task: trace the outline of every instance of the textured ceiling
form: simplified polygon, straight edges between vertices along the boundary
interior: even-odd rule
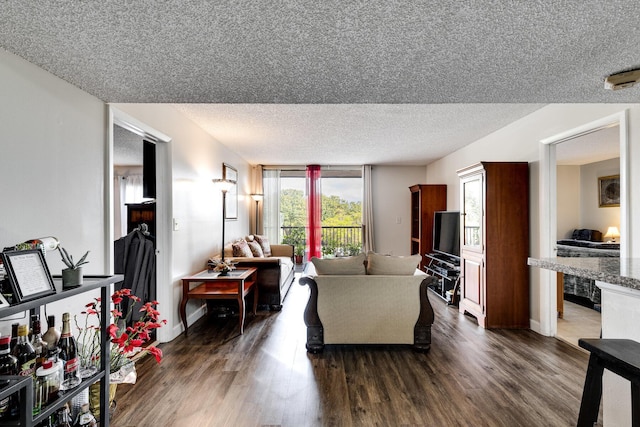
[[[362,141],[352,149],[360,155],[365,139],[379,134],[388,139],[366,139],[372,150],[383,152],[392,142],[405,156],[397,162],[427,162],[431,157],[419,158],[403,145],[414,146],[423,133],[425,146],[434,149],[432,141],[446,135],[456,142],[439,140],[440,152],[469,143],[504,124],[504,106],[463,106],[470,103],[512,104],[509,118],[519,118],[547,103],[638,102],[640,87],[614,92],[602,89],[605,75],[639,65],[640,27],[636,1],[623,0],[597,1],[366,1],[185,1],[29,1],[3,1],[0,10],[0,46],[43,68],[107,102],[237,104],[457,104],[468,117],[458,113],[453,105],[443,120],[421,127],[424,115],[441,112],[428,108],[416,113],[413,105],[407,107],[408,118],[395,120],[400,125],[416,129],[376,130],[379,107],[347,107],[347,113],[364,114],[348,135],[328,133],[323,137],[343,146]],[[331,129],[335,124],[321,120],[342,110],[326,108],[315,123],[306,106],[300,110],[284,105],[281,113],[265,111],[259,121],[265,133],[286,134],[292,126],[295,135],[304,135],[304,128],[278,117],[292,112],[311,119],[310,130]],[[267,140],[273,149],[274,139],[239,140],[235,134],[235,140],[218,138],[228,146],[253,144],[258,152]],[[227,119],[236,111],[239,119],[254,106],[248,105],[237,108],[211,107]],[[307,152],[306,162],[322,162],[323,150],[314,153],[322,159],[314,161],[312,148],[324,149],[301,140]],[[393,122],[398,108],[381,122]],[[408,141],[388,137],[407,133]],[[221,117],[213,117],[205,123],[222,123]],[[207,110],[193,107],[192,116]],[[216,128],[211,134],[229,133]],[[271,116],[273,124],[262,121]]]

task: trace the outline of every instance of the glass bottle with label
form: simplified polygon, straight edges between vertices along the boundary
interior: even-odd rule
[[[0,375],[17,375],[18,371],[17,358],[10,354],[10,344],[11,336],[0,337]],[[17,419],[19,414],[18,410],[19,406],[18,401],[18,394],[15,393],[5,398],[0,400],[0,420]],[[1,383],[0,384],[0,389],[6,385]]]
[[[64,373],[63,377],[64,379],[61,385],[61,390],[67,390],[76,387],[81,381],[78,372],[79,369],[78,350],[76,341],[71,332],[70,323],[70,313],[63,313],[63,327],[58,346],[60,348],[59,359],[63,360]]]
[[[32,345],[28,340],[28,326],[26,324],[18,326],[18,340],[16,345],[11,354],[17,358],[18,366],[18,375],[23,376],[33,376],[35,371],[36,353]]]
[[[42,338],[47,344],[48,350],[50,354],[54,353],[57,348],[58,342],[60,338],[60,331],[57,330],[55,326],[55,316],[50,314],[47,318],[48,330],[43,334]]]
[[[41,326],[39,318],[40,316],[36,315],[32,317],[32,330],[31,343],[36,353],[36,364],[35,368],[36,370],[41,367],[43,363],[47,358],[48,350],[47,343],[43,341],[41,334]]]

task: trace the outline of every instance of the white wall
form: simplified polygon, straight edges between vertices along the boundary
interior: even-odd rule
[[[251,168],[249,164],[231,150],[220,143],[169,105],[147,104],[112,104],[118,109],[171,138],[172,174],[173,199],[172,208],[173,216],[180,225],[178,231],[173,231],[172,266],[170,301],[160,303],[165,307],[172,307],[172,312],[167,314],[173,338],[181,332],[181,327],[178,309],[182,294],[181,278],[204,269],[208,258],[220,252],[222,228],[222,193],[212,184],[212,179],[221,178],[223,162],[235,167],[238,171],[238,219],[226,221],[225,240],[229,241],[249,234],[249,210],[252,205],[250,181]],[[201,314],[202,301],[188,301],[187,314],[191,323]]]
[[[568,165],[557,166],[557,239],[563,239],[570,238],[574,229],[578,228],[582,228],[581,223],[580,205],[581,195],[580,166]]]
[[[620,207],[599,207],[598,177],[617,175],[620,173],[620,159],[617,158],[608,160],[589,164],[581,166],[580,170],[581,182],[581,199],[580,203],[581,215],[581,228],[586,228],[599,230],[604,234],[609,226],[615,226],[620,228]]]
[[[28,239],[51,235],[56,236],[76,259],[90,249],[89,263],[83,267],[86,274],[103,274],[107,272],[105,257],[105,242],[104,235],[106,211],[104,201],[105,188],[104,179],[105,174],[104,153],[106,134],[106,110],[103,102],[37,67],[0,48],[0,128],[2,132],[0,155],[0,194],[2,198],[0,214],[0,247],[10,246]],[[59,275],[63,267],[58,252],[47,253],[46,260],[53,275]],[[9,334],[11,321],[0,322],[0,333]],[[70,309],[63,307],[58,310],[50,307],[49,314],[55,314],[60,326],[60,312]],[[87,295],[80,299],[78,307],[91,300],[92,296]],[[19,323],[28,323],[24,318]]]
[[[425,167],[389,166],[373,166],[372,171],[372,187],[374,191],[373,201],[375,250],[380,253],[396,255],[409,255],[411,250],[410,245],[410,195],[409,186],[425,183]]]
[[[545,107],[427,166],[427,183],[444,183],[448,185],[448,210],[459,209],[459,183],[456,170],[479,161],[528,161],[530,168],[530,222],[531,256],[539,256],[540,251],[539,218],[539,201],[547,195],[539,193],[538,184],[539,180],[540,144],[541,140],[622,111],[629,107],[629,140],[631,164],[640,165],[640,108],[634,104],[553,104]],[[530,296],[532,326],[540,321],[540,284],[539,269],[530,268],[531,279]],[[633,224],[640,224],[640,198],[630,198],[631,228],[632,240],[640,238],[640,228]],[[640,167],[631,167],[629,181],[631,182],[630,195],[634,192],[633,183],[640,183]],[[629,254],[633,255],[633,248],[629,247]]]
[[[109,217],[105,157],[108,131],[107,106],[100,100],[4,50],[0,50],[0,128],[3,134],[0,156],[0,193],[3,197],[0,218],[0,246],[9,246],[31,238],[50,235],[56,236],[71,253],[78,256],[87,250],[91,251],[85,274],[109,274],[107,253],[113,245],[105,236]],[[214,189],[211,179],[221,177],[222,162],[226,162],[237,168],[239,173],[239,219],[227,222],[227,240],[247,234],[249,227],[249,167],[246,162],[167,105],[117,105],[121,110],[173,138],[171,144],[173,160],[173,216],[179,219],[181,228],[173,233],[173,260],[170,282],[173,288],[172,301],[161,301],[160,311],[169,321],[172,337],[180,331],[177,309],[180,299],[179,280],[183,275],[202,270],[208,257],[219,251],[221,243],[221,193]],[[63,310],[78,314],[93,295],[86,294],[73,300],[48,307],[49,314],[56,314],[58,327]],[[49,253],[46,258],[52,274],[60,274],[63,265],[57,253]],[[12,320],[0,322],[0,333],[9,334]],[[197,309],[194,304],[189,306],[190,313]]]

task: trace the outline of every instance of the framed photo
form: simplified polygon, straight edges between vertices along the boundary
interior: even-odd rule
[[[237,220],[238,216],[238,197],[237,188],[238,174],[237,169],[223,162],[223,179],[235,181],[236,183],[231,190],[227,192],[226,199],[226,219]]]
[[[620,175],[614,175],[610,176],[598,177],[599,203],[599,207],[620,207]]]
[[[8,279],[13,290],[15,303],[32,300],[57,293],[56,292],[55,286],[43,254],[41,250],[37,249],[32,250],[12,251],[2,253],[3,261]]]

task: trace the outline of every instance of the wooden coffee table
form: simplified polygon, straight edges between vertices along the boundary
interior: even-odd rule
[[[244,328],[245,306],[245,296],[253,289],[254,293],[253,308],[253,314],[255,315],[257,311],[258,296],[257,275],[257,268],[252,268],[232,270],[227,276],[221,276],[220,273],[207,270],[198,273],[194,275],[182,278],[183,290],[182,299],[180,305],[180,313],[186,336],[188,328],[186,314],[186,304],[189,299],[237,299],[239,306],[239,319],[240,333],[243,334]],[[199,283],[201,284],[191,289],[190,287],[191,283]]]

